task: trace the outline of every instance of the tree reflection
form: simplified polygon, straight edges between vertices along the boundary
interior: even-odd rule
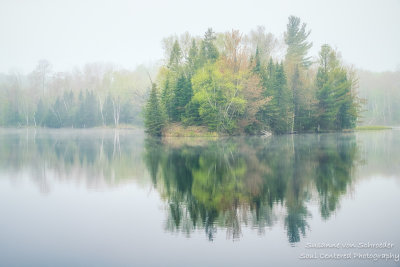
[[[142,153],[143,147],[142,136],[130,135],[125,131],[101,130],[77,131],[65,130],[61,131],[31,130],[27,129],[26,134],[20,130],[10,130],[0,135],[0,172],[14,173],[13,180],[23,179],[24,173],[28,173],[33,182],[37,184],[42,193],[51,193],[53,180],[74,180],[85,183],[88,187],[95,188],[115,185],[129,179],[143,179],[146,169],[142,161]]]
[[[53,180],[71,180],[86,184],[90,188],[109,187],[133,180],[137,182],[149,182],[159,193],[165,202],[167,218],[165,226],[168,231],[181,232],[188,236],[198,229],[203,230],[209,240],[214,240],[218,231],[225,230],[228,238],[239,239],[243,235],[242,227],[254,228],[262,235],[267,229],[278,223],[284,226],[289,242],[293,244],[300,241],[307,233],[309,227],[308,223],[311,213],[308,208],[311,201],[318,201],[321,217],[326,220],[338,209],[341,197],[348,192],[354,176],[358,150],[355,134],[288,135],[265,138],[232,138],[221,140],[190,139],[185,144],[180,138],[168,143],[159,139],[147,139],[143,140],[143,136],[132,135],[122,130],[114,131],[71,131],[63,130],[63,132],[51,131],[20,131],[0,134],[0,171],[5,173],[14,180],[23,179],[27,173],[43,194],[51,193]]]
[[[306,235],[309,227],[307,221],[311,214],[307,207],[312,198],[318,199],[321,215],[325,220],[337,209],[340,198],[345,193],[352,182],[354,161],[357,155],[356,139],[353,135],[328,135],[275,136],[269,139],[255,138],[233,138],[225,140],[201,142],[201,145],[192,145],[199,141],[193,138],[192,144],[163,144],[158,140],[147,139],[145,145],[145,159],[154,184],[161,193],[167,204],[167,215],[166,229],[173,232],[182,231],[188,236],[196,229],[204,229],[209,240],[213,240],[218,228],[226,229],[227,237],[235,239],[240,238],[243,225],[255,228],[262,234],[266,227],[270,227],[282,219],[290,243],[299,242],[302,236]]]

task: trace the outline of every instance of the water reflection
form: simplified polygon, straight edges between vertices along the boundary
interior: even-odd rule
[[[73,181],[79,184],[84,183],[88,188],[97,189],[112,187],[130,180],[134,180],[138,182],[144,182],[146,170],[141,158],[143,143],[143,135],[135,133],[133,139],[131,133],[127,131],[101,130],[40,130],[29,129],[25,130],[7,130],[0,134],[0,174],[5,173],[12,178],[15,184],[26,175],[39,187],[41,192],[46,194],[51,192],[51,186],[53,182]]]
[[[308,227],[307,219],[311,216],[306,204],[313,199],[318,199],[321,217],[327,220],[338,207],[341,196],[345,194],[352,183],[354,164],[358,157],[356,139],[353,134],[322,135],[280,136],[267,139],[259,138],[237,138],[215,141],[209,141],[196,146],[196,139],[189,140],[191,144],[161,144],[159,140],[146,139],[145,144],[145,161],[153,182],[168,204],[168,215],[166,227],[169,231],[181,231],[188,235],[197,228],[204,229],[208,239],[213,240],[218,227],[227,229],[227,236],[235,239],[240,238],[243,226],[250,226],[262,233],[266,227],[270,227],[281,220],[284,224],[289,243],[299,242],[301,237],[306,235]],[[179,140],[172,139],[172,143]]]
[[[379,135],[335,134],[274,136],[269,138],[229,138],[221,140],[199,139],[172,139],[168,140],[148,139],[140,132],[105,130],[36,131],[32,130],[0,131],[0,177],[11,177],[14,184],[27,177],[36,184],[43,194],[51,194],[54,183],[71,182],[96,190],[116,187],[132,182],[156,189],[165,203],[165,229],[169,232],[177,232],[189,236],[196,230],[203,231],[209,240],[215,239],[217,231],[226,231],[227,238],[236,240],[242,237],[244,228],[250,228],[262,235],[268,229],[278,225],[284,226],[289,244],[296,244],[310,231],[309,221],[312,215],[327,220],[338,210],[342,198],[352,190],[356,177],[364,176],[368,173],[383,173],[390,175],[399,171],[399,165],[393,163],[400,154],[399,134],[385,133]],[[311,212],[310,205],[319,205],[319,214]]]

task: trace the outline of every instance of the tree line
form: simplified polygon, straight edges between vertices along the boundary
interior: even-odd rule
[[[211,131],[228,134],[258,134],[267,131],[277,134],[299,132],[340,130],[355,127],[359,114],[361,102],[356,93],[357,78],[353,70],[342,63],[339,53],[330,46],[326,44],[321,47],[317,60],[312,60],[308,53],[313,44],[308,39],[310,32],[298,17],[290,16],[284,36],[285,56],[276,56],[274,52],[279,48],[279,42],[273,35],[261,27],[247,35],[235,30],[225,33],[216,33],[210,28],[202,38],[184,35],[180,38],[174,37],[167,38],[164,43],[167,57],[157,76],[157,82],[153,84],[147,103],[144,110],[146,131],[151,135],[162,135],[163,129],[171,123],[205,126]]]
[[[393,72],[387,72],[375,73],[370,71],[360,70],[356,71],[359,78],[359,91],[360,97],[368,100],[363,108],[361,123],[365,125],[383,125],[396,126],[400,125],[400,109],[398,108],[400,105],[400,69]]]
[[[145,101],[149,86],[148,69],[142,65],[133,71],[126,70],[110,64],[98,63],[87,64],[81,69],[75,69],[70,72],[53,72],[50,62],[41,59],[33,71],[26,76],[15,70],[8,74],[0,74],[0,126],[11,127],[31,126],[57,128],[63,127],[84,128],[99,126],[108,126],[117,127],[122,124],[142,125],[142,105]],[[151,74],[155,71],[150,69]]]

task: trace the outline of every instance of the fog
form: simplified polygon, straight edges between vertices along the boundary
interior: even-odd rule
[[[125,68],[132,69],[143,63],[147,64],[158,60],[163,57],[162,39],[173,34],[181,34],[187,31],[194,35],[201,35],[211,26],[217,33],[237,29],[247,33],[258,25],[264,25],[267,31],[280,38],[285,30],[288,16],[293,15],[300,17],[312,31],[309,39],[314,43],[309,55],[316,56],[321,44],[328,43],[339,50],[346,62],[358,68],[374,71],[392,71],[400,68],[400,36],[398,28],[400,24],[400,0],[384,1],[293,1],[189,1],[78,1],[25,1],[4,0],[0,1],[0,72],[6,73],[14,69],[26,74],[34,69],[40,59],[46,59],[51,62],[54,71],[62,71],[71,70],[75,65],[80,67],[89,62],[111,62]]]

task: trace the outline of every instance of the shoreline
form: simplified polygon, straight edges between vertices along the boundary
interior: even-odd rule
[[[164,139],[173,138],[190,138],[194,137],[211,138],[231,137],[240,136],[252,136],[267,137],[273,135],[286,135],[309,134],[339,133],[363,132],[366,131],[376,131],[391,130],[400,128],[400,126],[382,126],[378,125],[358,126],[353,129],[344,129],[340,131],[333,130],[321,131],[318,132],[314,131],[309,131],[266,135],[262,134],[255,135],[241,134],[227,134],[209,131],[206,126],[185,126],[175,123],[166,127],[165,127],[160,138]],[[145,128],[140,126],[128,125],[120,125],[119,127],[99,126],[88,128],[76,128],[70,127],[60,128],[38,127],[33,126],[5,127],[1,126],[0,130],[22,130],[24,129],[33,130],[68,131],[70,130],[85,131],[108,130],[123,130],[145,132]]]

